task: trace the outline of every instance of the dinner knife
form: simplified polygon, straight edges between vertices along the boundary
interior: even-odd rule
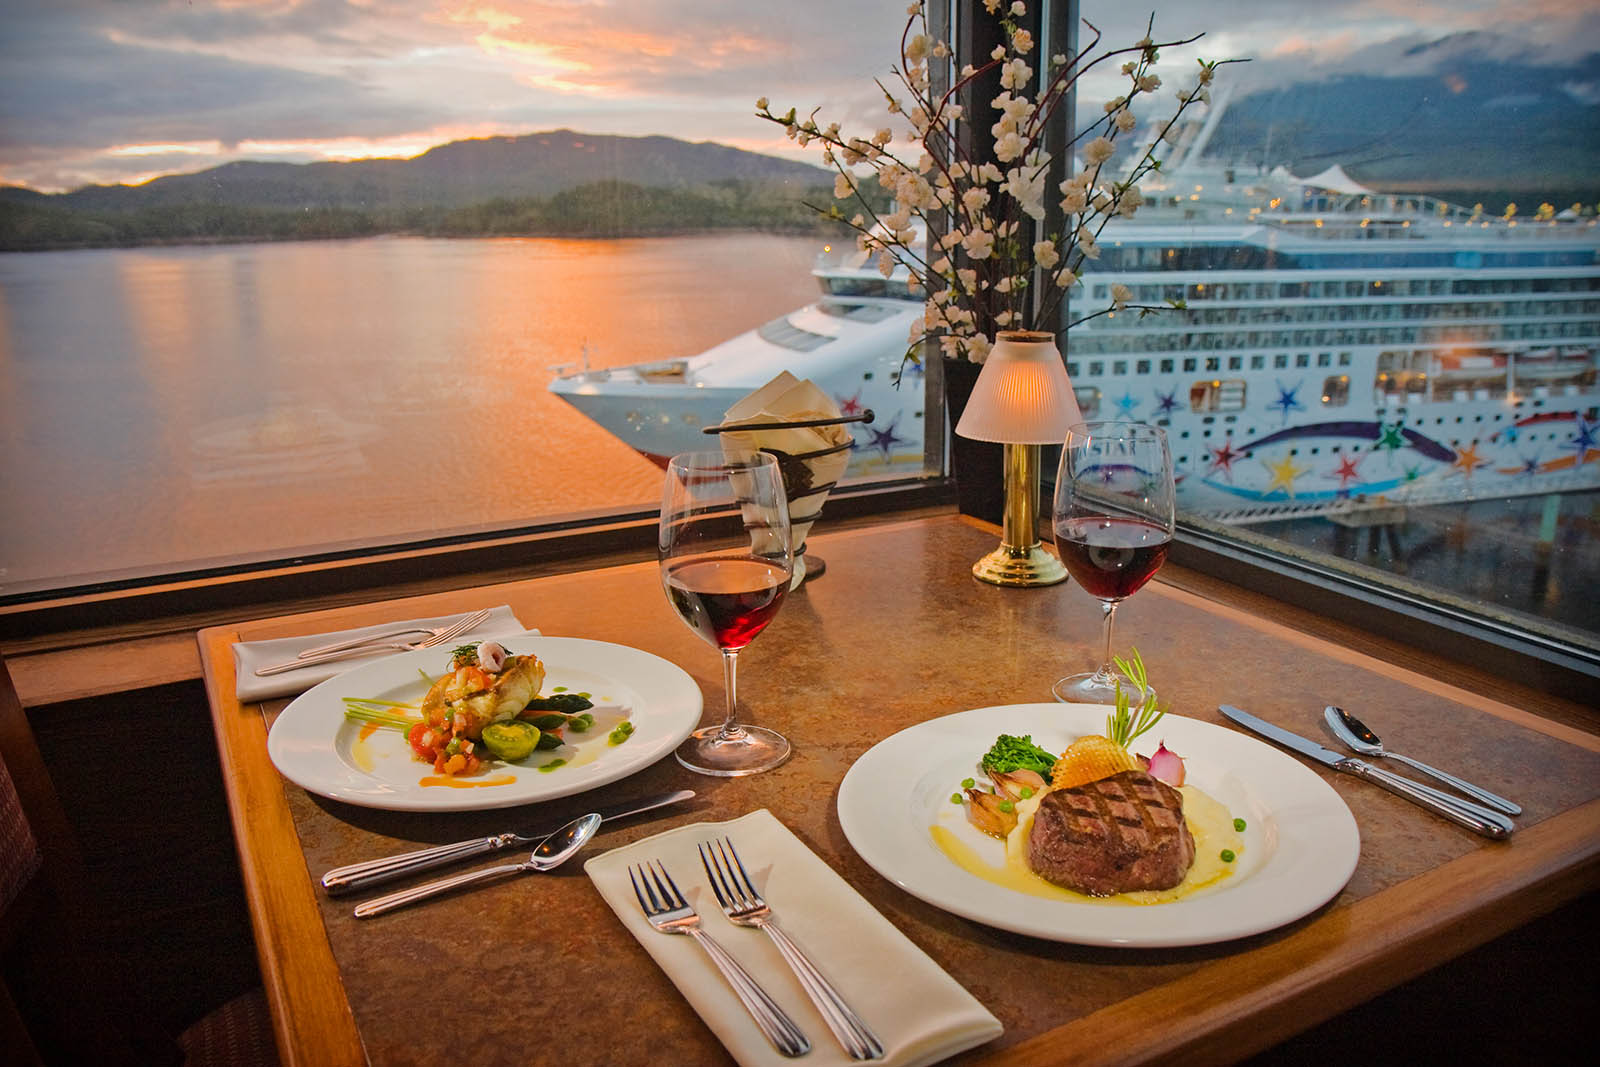
[[[325,891],[335,896],[354,892],[440,866],[509,847],[534,844],[560,829],[566,819],[524,834],[508,832],[414,851],[340,867],[328,871],[320,880]],[[687,789],[630,800],[595,809],[605,822],[639,814],[684,801],[696,796],[695,791]]]
[[[1258,734],[1336,770],[1370,781],[1456,823],[1492,839],[1505,839],[1515,827],[1508,818],[1487,808],[1421,784],[1370,764],[1361,759],[1342,755],[1321,745],[1233,706],[1224,704],[1218,708],[1226,717]]]

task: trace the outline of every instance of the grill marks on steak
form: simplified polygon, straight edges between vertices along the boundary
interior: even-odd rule
[[[1100,780],[1047,793],[1038,807],[1027,840],[1028,864],[1034,872],[1056,884],[1092,896],[1106,896],[1129,891],[1170,889],[1181,882],[1193,862],[1195,843],[1182,815],[1182,797],[1176,790],[1142,771],[1125,771]]]

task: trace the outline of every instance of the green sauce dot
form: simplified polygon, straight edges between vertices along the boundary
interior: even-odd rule
[[[558,693],[567,691],[568,687],[564,686],[555,686],[552,691]]]
[[[1220,856],[1223,862],[1230,863],[1234,862],[1236,857],[1234,852],[1231,850],[1225,849],[1221,851]]]
[[[958,793],[952,793],[951,798],[951,802],[955,804],[961,804],[963,800],[962,794]]]
[[[566,760],[562,759],[557,759],[546,764],[540,765],[538,769],[544,773],[550,772],[566,764]]]
[[[1233,826],[1235,831],[1242,832],[1246,827],[1246,821],[1241,818],[1235,818],[1233,821]]]
[[[969,777],[962,780],[961,784],[962,788],[974,788],[976,779]]]

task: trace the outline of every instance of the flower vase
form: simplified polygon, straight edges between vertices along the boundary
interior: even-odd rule
[[[998,525],[1004,519],[1005,485],[996,475],[1003,465],[1003,446],[997,443],[975,440],[951,433],[947,435],[959,512]],[[959,423],[982,367],[970,360],[942,358],[943,386],[949,427],[953,429]]]

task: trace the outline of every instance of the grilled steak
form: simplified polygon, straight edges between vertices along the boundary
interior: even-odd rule
[[[1171,888],[1180,883],[1194,860],[1195,843],[1182,815],[1182,797],[1175,789],[1141,771],[1126,771],[1081,786],[1051,791],[1041,801],[1028,835],[1028,864],[1034,872],[1054,883],[1091,896],[1105,896],[1127,891]]]

